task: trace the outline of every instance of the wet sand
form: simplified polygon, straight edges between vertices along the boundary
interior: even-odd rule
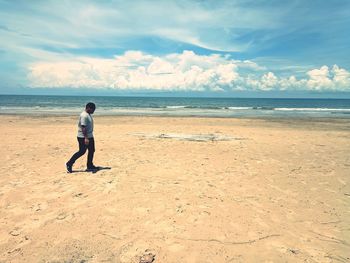
[[[96,165],[112,168],[93,173],[85,172],[86,155],[74,165],[75,174],[66,174],[65,163],[77,149],[76,132],[76,117],[0,116],[1,143],[0,210],[0,262],[138,262],[154,256],[155,262],[350,262],[350,124],[348,120],[286,120],[142,117],[95,117]]]

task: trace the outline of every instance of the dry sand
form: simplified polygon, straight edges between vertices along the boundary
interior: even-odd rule
[[[147,256],[156,263],[179,262],[350,262],[350,123],[346,120],[269,120],[202,118],[126,117],[95,117],[95,133],[96,147],[95,164],[112,168],[94,173],[84,172],[86,156],[82,157],[73,168],[81,172],[66,174],[65,163],[76,150],[76,117],[46,117],[0,116],[1,144],[0,207],[0,262],[147,262]]]

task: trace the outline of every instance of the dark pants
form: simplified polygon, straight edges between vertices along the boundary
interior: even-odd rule
[[[81,138],[77,137],[77,138],[79,145],[79,151],[74,154],[68,162],[67,164],[68,164],[72,166],[78,158],[85,154],[86,150],[88,150],[87,165],[88,168],[93,166],[93,158],[95,150],[95,147],[94,138],[89,138],[89,144],[87,145],[85,145],[84,138]]]

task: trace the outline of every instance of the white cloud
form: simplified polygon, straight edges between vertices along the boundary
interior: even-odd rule
[[[149,66],[148,65],[147,72],[150,74],[171,74],[175,72],[175,70],[172,64],[167,61],[161,59],[157,57],[156,57]]]
[[[339,68],[337,65],[334,65],[332,69],[333,77],[333,81],[336,87],[338,87],[344,89],[350,88],[350,72],[349,72],[344,69]]]
[[[281,78],[278,83],[280,91],[281,90],[303,90],[307,89],[307,87],[306,83],[307,83],[306,79],[297,80],[297,79],[297,78],[293,75],[287,78]]]
[[[119,90],[155,90],[178,91],[204,91],[259,90],[263,91],[280,90],[315,90],[319,91],[328,90],[350,90],[350,73],[346,70],[335,65],[330,69],[326,66],[305,72],[305,78],[298,79],[292,75],[282,78],[277,76],[274,72],[268,71],[263,67],[251,61],[242,61],[230,59],[229,57],[216,54],[208,55],[198,55],[191,51],[187,51],[160,56],[156,56],[137,51],[129,51],[110,59],[83,57],[70,58],[65,60],[51,60],[44,62],[35,62],[30,65],[28,78],[31,87],[36,88],[44,87],[49,88],[94,88],[99,89],[109,88]]]
[[[275,88],[278,83],[278,80],[276,76],[271,72],[267,72],[269,73],[264,74],[261,79],[261,83],[260,88],[262,90],[271,90]]]
[[[308,80],[307,84],[310,89],[313,89],[318,90],[328,88],[332,88],[333,84],[331,79],[329,77],[329,70],[327,66],[323,66],[319,69],[314,69],[307,72],[307,76],[308,75],[310,79]]]
[[[311,90],[343,90],[350,89],[350,73],[344,69],[340,68],[335,64],[330,71],[328,66],[323,66],[319,69],[314,69],[307,72],[309,79],[307,82],[307,87]]]
[[[117,56],[113,59],[100,59],[85,57],[79,57],[74,60],[51,62],[39,62],[31,64],[29,68],[29,79],[32,87],[45,87],[60,88],[58,87],[88,88],[139,89],[168,90],[218,90],[233,84],[238,77],[237,66],[230,61],[216,54],[208,56],[200,56],[191,51],[185,51],[179,54],[170,54],[162,57],[149,55],[143,53],[139,51],[129,51],[122,55]]]

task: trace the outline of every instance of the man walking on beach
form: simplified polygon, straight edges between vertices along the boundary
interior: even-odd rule
[[[67,172],[72,174],[72,169],[73,165],[78,158],[85,154],[86,150],[88,150],[87,163],[87,171],[93,171],[99,168],[93,165],[93,159],[95,150],[95,146],[93,134],[93,129],[94,127],[92,115],[96,108],[95,104],[91,102],[87,103],[84,111],[80,115],[78,125],[78,133],[77,137],[79,145],[79,151],[74,154],[71,158],[66,164]]]

